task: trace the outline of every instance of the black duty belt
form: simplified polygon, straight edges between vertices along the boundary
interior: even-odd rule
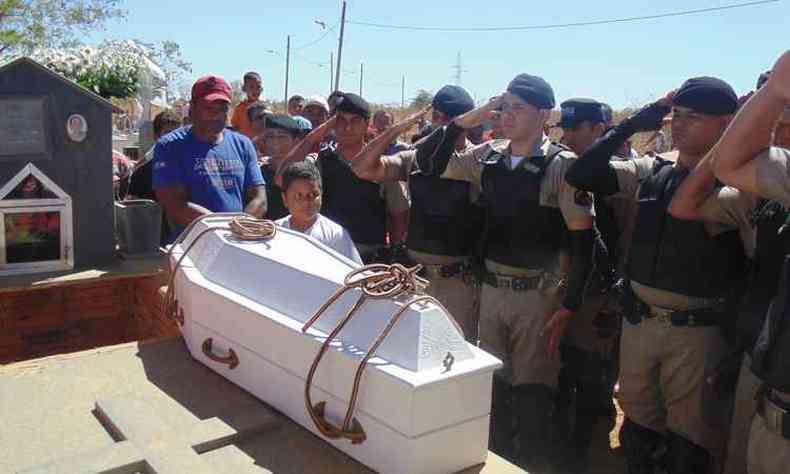
[[[526,291],[538,289],[543,278],[543,275],[539,275],[531,277],[507,276],[490,272],[486,272],[483,277],[483,282],[488,285],[497,288],[509,289],[513,291]]]
[[[626,314],[626,317],[630,323],[637,324],[643,320],[648,319],[656,319],[669,325],[676,327],[701,327],[714,326],[720,324],[724,316],[719,308],[711,307],[689,310],[671,310],[649,305],[642,301],[632,293],[634,304],[633,312],[630,316]]]
[[[790,404],[779,399],[772,395],[772,390],[761,390],[758,400],[758,413],[763,419],[768,430],[782,437],[787,440],[790,440],[790,415],[787,414],[790,412]]]

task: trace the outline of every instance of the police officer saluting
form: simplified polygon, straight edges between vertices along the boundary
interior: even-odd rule
[[[770,76],[763,87],[759,89],[743,107],[711,154],[711,165],[716,177],[727,184],[768,199],[776,200],[785,206],[790,206],[790,151],[784,148],[768,147],[775,124],[780,117],[790,123],[790,51],[787,51],[776,63]],[[752,370],[764,383],[760,393],[758,410],[751,427],[748,451],[748,473],[753,474],[774,474],[785,473],[790,465],[790,365],[790,277],[790,237],[787,232],[790,222],[786,222],[779,234],[785,247],[782,269],[775,296],[768,310],[765,322],[752,354]]]
[[[627,417],[620,435],[630,473],[653,473],[657,463],[657,453],[667,450],[662,462],[672,474],[703,473],[712,466],[712,455],[720,455],[723,426],[714,426],[702,410],[713,401],[706,398],[705,380],[725,354],[726,344],[720,327],[731,317],[732,297],[739,289],[745,269],[744,245],[736,228],[702,222],[677,220],[667,212],[672,197],[689,172],[711,148],[723,132],[737,106],[737,98],[731,87],[719,79],[704,77],[687,80],[671,97],[673,139],[679,150],[671,156],[647,157],[626,161],[610,161],[611,156],[634,132],[659,129],[663,117],[671,110],[668,98],[648,106],[610,131],[571,166],[565,179],[579,188],[623,199],[636,200],[638,210],[625,271],[624,298],[627,322],[623,324],[620,365],[620,402]]]
[[[409,187],[411,206],[407,246],[409,259],[423,266],[424,274],[432,283],[426,291],[443,303],[461,326],[467,340],[473,343],[477,342],[478,301],[479,291],[473,284],[470,265],[470,259],[477,249],[480,228],[479,211],[473,202],[479,197],[468,181],[443,179],[421,173],[417,166],[417,150],[406,150],[391,156],[383,156],[387,146],[421,119],[427,110],[411,116],[387,129],[369,143],[353,161],[353,169],[360,178],[372,181],[407,181]],[[445,126],[454,118],[473,109],[474,101],[464,88],[448,84],[438,91],[432,102],[432,124],[436,129]],[[438,133],[418,145],[422,153],[434,153],[439,146],[449,147],[450,152],[460,153],[472,146],[463,133],[444,144],[444,133]]]
[[[486,215],[483,250],[486,271],[481,294],[479,334],[481,347],[502,359],[506,366],[495,375],[492,411],[492,449],[531,471],[542,472],[559,462],[555,434],[554,403],[560,366],[559,342],[569,321],[581,304],[583,289],[590,270],[593,237],[591,200],[586,193],[579,192],[564,181],[565,171],[575,158],[572,152],[549,141],[543,130],[555,102],[552,87],[540,77],[522,74],[512,80],[505,93],[481,107],[454,118],[447,127],[433,133],[445,133],[445,141],[453,142],[453,138],[488,119],[491,113],[501,108],[504,139],[491,141],[457,154],[441,146],[438,153],[421,153],[420,170],[425,174],[469,182],[482,190]],[[561,251],[570,253],[571,262],[567,277],[558,262]]]
[[[313,130],[298,144],[279,168],[280,172],[290,163],[302,160],[327,137],[331,130],[335,131],[338,149],[324,148],[314,157],[321,172],[323,183],[323,203],[321,213],[346,228],[349,232],[365,263],[384,260],[388,228],[390,245],[402,243],[407,228],[409,204],[403,189],[398,182],[375,183],[359,179],[352,170],[352,160],[363,148],[370,118],[370,107],[364,99],[353,93],[340,93],[337,100],[334,115],[328,120]]]

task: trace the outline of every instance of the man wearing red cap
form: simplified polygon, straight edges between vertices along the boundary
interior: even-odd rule
[[[231,101],[231,88],[225,80],[216,76],[207,76],[200,79],[193,85],[190,106],[191,126],[179,129],[165,136],[157,143],[154,153],[154,188],[169,220],[178,232],[200,215],[215,212],[246,212],[257,217],[264,216],[266,209],[266,195],[263,178],[257,163],[256,151],[251,141],[243,135],[225,128]]]

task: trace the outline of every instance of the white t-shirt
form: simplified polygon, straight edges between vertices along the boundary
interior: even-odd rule
[[[315,239],[355,262],[362,264],[361,258],[347,230],[340,225],[320,214],[315,223],[308,229],[304,233]],[[290,223],[291,215],[287,216],[275,221],[276,224],[287,229],[292,229]]]

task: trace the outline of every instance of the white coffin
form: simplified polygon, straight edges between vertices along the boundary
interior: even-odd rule
[[[262,242],[245,242],[234,239],[230,232],[219,228],[202,236],[181,263],[175,278],[176,299],[186,318],[181,331],[194,358],[278,409],[322,438],[305,409],[304,392],[306,375],[326,336],[359,297],[358,289],[346,292],[305,335],[300,328],[343,284],[343,279],[358,265],[309,237],[280,227],[274,239]],[[354,446],[349,440],[325,440],[369,467],[383,473],[451,473],[486,461],[492,375],[502,362],[464,341],[446,313],[438,305],[417,303],[408,309],[369,363],[362,380],[355,416],[366,432],[367,440]],[[312,402],[327,401],[327,418],[339,427],[347,408],[356,369],[369,346],[405,300],[369,300],[344,329],[323,358],[313,382]],[[208,228],[226,226],[229,218],[216,216],[199,223],[173,251],[171,266],[199,233]],[[232,348],[240,362],[234,369],[208,359],[201,349],[206,338],[213,338],[213,353],[224,356]],[[455,360],[448,372],[442,363],[449,352]]]

